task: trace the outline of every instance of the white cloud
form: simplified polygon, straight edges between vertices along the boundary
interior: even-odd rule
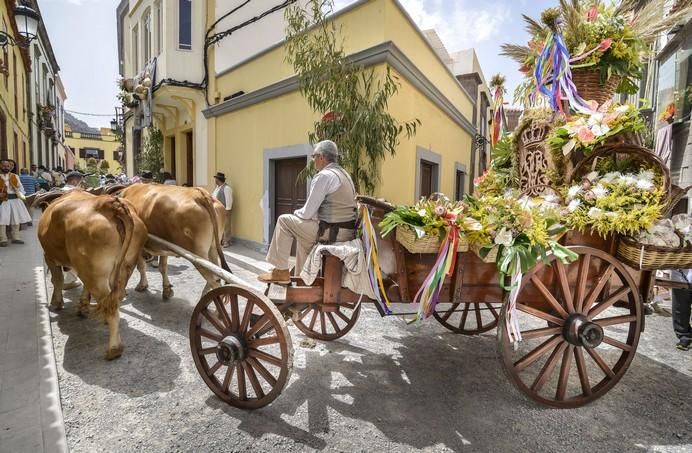
[[[447,0],[399,0],[405,9],[421,29],[435,29],[450,53],[465,48],[473,47],[480,43],[487,41],[499,35],[503,25],[510,21],[510,7],[492,1],[486,6],[473,7],[469,0],[451,2]],[[355,2],[356,0],[335,0],[335,11]]]

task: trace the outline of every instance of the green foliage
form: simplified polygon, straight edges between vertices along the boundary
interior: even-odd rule
[[[141,170],[147,170],[152,172],[155,180],[160,179],[160,169],[164,167],[163,146],[163,134],[160,129],[153,127],[148,129],[148,134],[144,137],[142,150],[137,159],[138,168]]]
[[[383,74],[347,62],[339,32],[335,24],[326,17],[333,7],[332,0],[309,0],[305,9],[296,4],[286,8],[285,13],[287,24],[287,59],[292,65],[299,78],[302,93],[314,111],[325,115],[321,120],[314,123],[314,130],[308,134],[311,144],[327,138],[336,142],[341,152],[341,164],[351,175],[358,192],[372,193],[379,180],[380,163],[388,156],[393,156],[402,134],[409,138],[415,134],[420,121],[415,119],[401,123],[388,113],[388,105],[391,98],[399,91],[399,81],[388,66]],[[304,172],[313,171],[310,165]]]
[[[441,195],[429,198],[423,198],[414,206],[401,205],[385,215],[384,219],[379,223],[380,230],[383,237],[392,232],[396,227],[405,225],[414,229],[419,238],[425,235],[430,235],[442,237],[446,236],[451,223],[460,227],[462,235],[465,230],[471,228],[469,221],[464,214],[464,210],[468,207],[465,203],[458,201],[450,201],[445,195]]]

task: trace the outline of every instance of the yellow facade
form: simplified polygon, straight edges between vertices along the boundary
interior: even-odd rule
[[[398,3],[392,0],[374,0],[358,4],[334,19],[345,37],[344,50],[348,55],[377,48],[398,49],[406,58],[393,57],[405,62],[405,68],[414,67],[417,75],[412,77],[410,68],[404,75],[390,65],[401,84],[398,94],[389,102],[389,111],[400,123],[418,118],[422,124],[412,139],[402,137],[395,156],[386,158],[381,167],[381,182],[375,194],[397,203],[414,203],[416,198],[417,168],[421,152],[438,158],[438,189],[451,196],[455,194],[456,168],[469,165],[473,132],[470,125],[473,108],[472,102],[451,73],[435,54]],[[224,113],[210,114],[207,120],[209,150],[214,151],[209,166],[216,170],[225,172],[234,192],[233,232],[237,237],[257,242],[268,242],[268,194],[271,190],[268,174],[266,152],[273,150],[289,149],[306,145],[309,132],[320,115],[313,112],[297,89],[288,93],[249,104]],[[286,63],[284,46],[278,46],[217,77],[213,86],[224,95],[241,90],[252,93],[294,76],[292,67]],[[388,65],[387,60],[375,63],[374,70],[382,76]],[[420,78],[427,79],[421,86]],[[468,191],[469,180],[464,185]],[[463,122],[457,117],[463,115]]]
[[[87,158],[83,157],[83,150],[99,150],[103,152],[103,159],[97,159],[98,163],[97,168],[100,168],[101,162],[103,160],[107,161],[109,168],[107,172],[115,175],[122,172],[120,164],[116,159],[116,154],[121,148],[121,144],[116,136],[107,128],[101,128],[99,133],[83,133],[72,131],[66,126],[65,137],[65,144],[73,150],[75,157],[75,167],[82,169],[87,168]]]
[[[21,52],[21,48],[9,44],[0,50],[1,66],[3,70],[0,77],[0,156],[16,160],[18,168],[15,170],[17,174],[21,168],[28,168],[30,164],[29,127],[29,116],[27,110],[27,103],[25,85],[28,81],[28,76],[26,56]],[[8,9],[8,2],[2,1],[0,5],[0,13],[4,27],[8,34],[16,37],[15,21],[12,13]]]

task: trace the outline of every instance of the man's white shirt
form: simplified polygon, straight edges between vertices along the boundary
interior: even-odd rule
[[[294,215],[306,220],[317,219],[317,213],[319,208],[327,195],[335,192],[340,186],[340,178],[333,169],[338,166],[334,163],[330,163],[313,178],[310,187],[310,192],[304,206],[299,209],[294,211]]]

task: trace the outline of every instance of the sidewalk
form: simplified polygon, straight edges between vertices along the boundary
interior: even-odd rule
[[[42,252],[36,235],[37,221],[34,221],[34,226],[22,231],[23,245],[11,244],[5,248],[0,248],[0,453],[66,452],[67,448],[49,320]]]

